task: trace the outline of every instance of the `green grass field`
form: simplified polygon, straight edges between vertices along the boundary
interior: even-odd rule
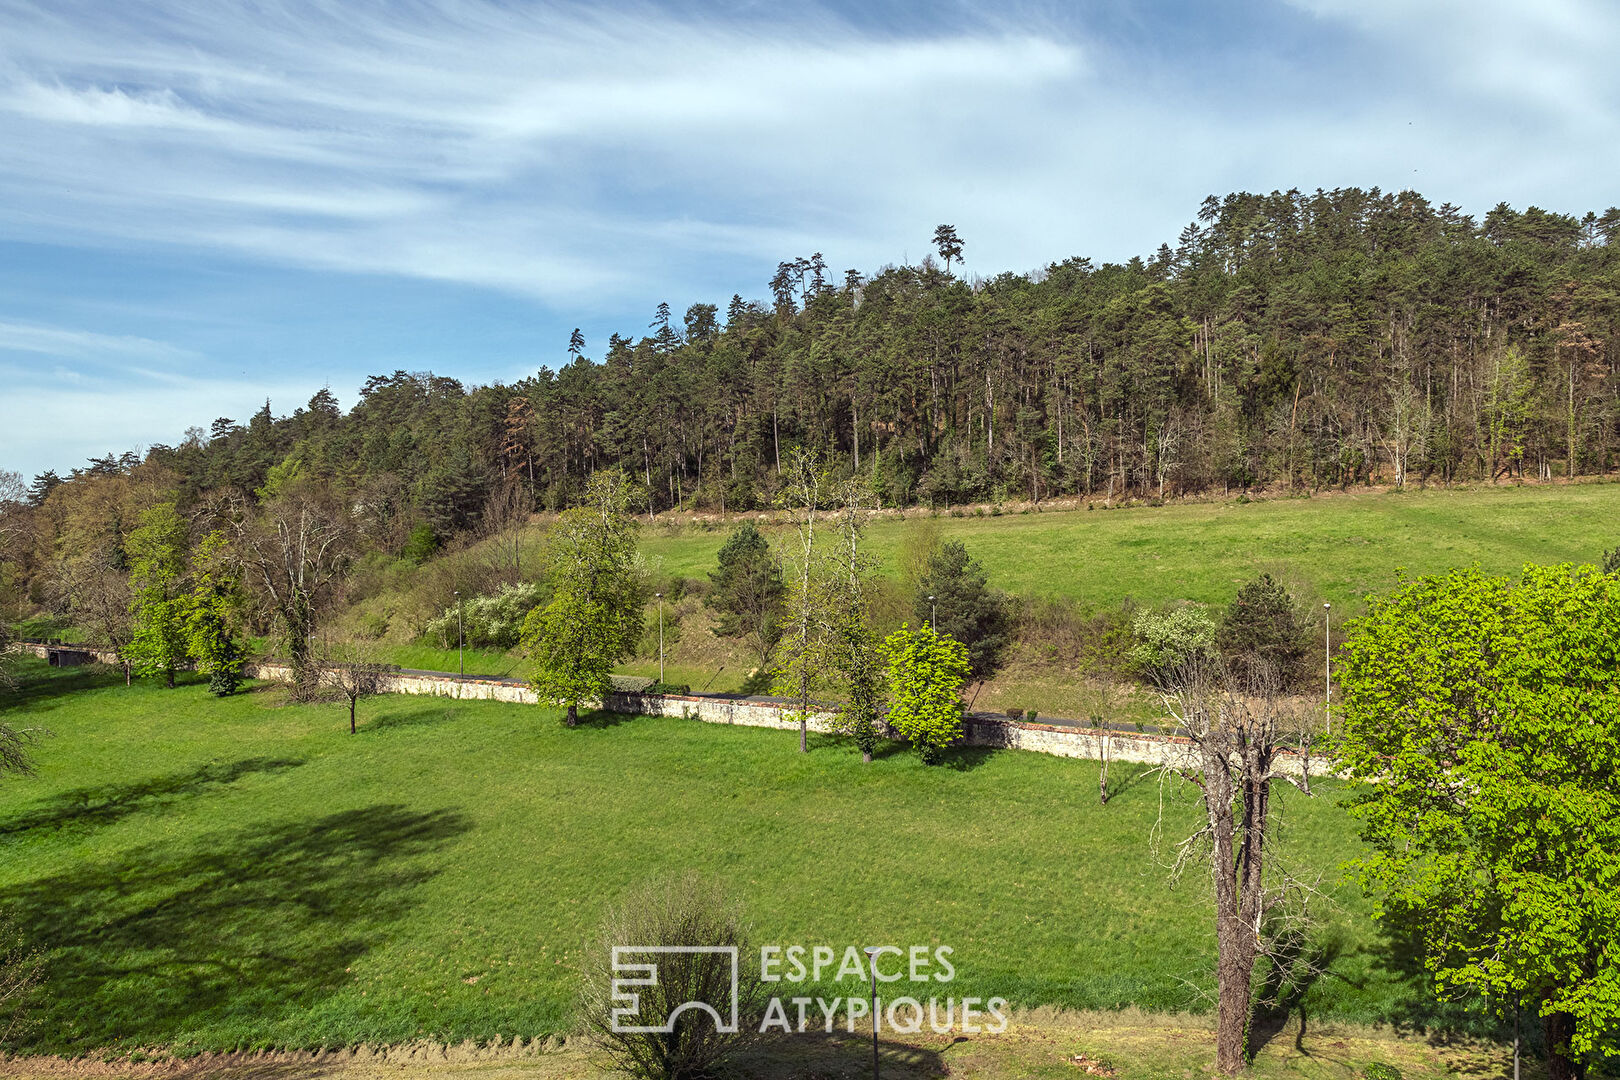
[[[349,737],[341,708],[293,706],[268,686],[218,701],[193,682],[174,691],[25,661],[23,695],[0,703],[5,722],[54,732],[37,746],[39,775],[0,783],[0,904],[46,959],[31,1047],[70,1054],[109,1047],[291,1047],[540,1035],[569,1028],[575,966],[605,907],[638,882],[694,867],[719,875],[744,905],[761,942],[952,945],[959,973],[951,992],[1081,1008],[1199,1009],[1212,978],[1207,878],[1195,871],[1174,891],[1148,849],[1161,791],[1142,779],[1099,807],[1096,765],[1019,752],[961,751],[945,767],[927,768],[902,751],[864,767],[852,747],[828,738],[800,756],[794,734],[659,718],[601,717],[573,732],[541,708],[401,697],[365,702],[360,735]],[[1312,1018],[1415,1021],[1420,1000],[1337,869],[1357,846],[1331,784],[1316,799],[1282,798],[1293,860],[1324,872],[1334,897],[1318,943],[1332,963],[1304,1000]],[[1169,838],[1190,823],[1194,804],[1185,792],[1167,804]]]
[[[992,584],[1016,595],[1077,598],[1097,606],[1113,606],[1128,597],[1147,605],[1185,599],[1217,604],[1228,604],[1240,585],[1266,570],[1309,585],[1340,606],[1391,586],[1396,567],[1427,574],[1477,562],[1489,572],[1514,572],[1527,562],[1596,562],[1605,548],[1620,546],[1620,483],[1552,487],[1512,487],[1345,494],[1308,498],[1135,507],[1055,512],[938,519],[945,537],[961,539],[982,563]],[[727,529],[654,529],[644,530],[642,549],[652,567],[670,575],[701,578],[711,570]],[[872,548],[890,574],[906,523],[889,517],[871,528]]]

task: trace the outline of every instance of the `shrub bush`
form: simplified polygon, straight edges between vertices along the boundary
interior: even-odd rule
[[[630,893],[605,919],[598,941],[587,951],[580,1017],[604,1070],[644,1080],[693,1080],[714,1075],[726,1058],[757,1038],[768,996],[750,962],[754,952],[739,914],[716,882],[695,874],[653,883]],[[694,1008],[680,1011],[670,1033],[614,1031],[615,1011],[626,1004],[614,998],[612,950],[616,946],[734,947],[737,965],[737,1032],[721,1032],[707,1011]],[[629,962],[658,961],[657,982],[639,988],[639,1014],[620,1026],[656,1026],[665,1023],[682,1004],[704,1001],[728,1020],[734,955],[722,952],[635,955]]]
[[[1138,614],[1132,624],[1132,631],[1137,643],[1131,652],[1131,658],[1140,673],[1151,681],[1158,681],[1180,665],[1214,657],[1216,624],[1204,607],[1195,605],[1184,605],[1165,612],[1144,611]]]
[[[546,590],[536,583],[522,582],[514,585],[503,585],[494,596],[473,597],[464,601],[460,613],[465,641],[468,646],[489,646],[505,649],[515,646],[521,634],[523,623],[529,612],[546,601]],[[447,647],[456,641],[458,610],[453,604],[439,616],[429,621],[425,629],[427,636],[436,636]]]

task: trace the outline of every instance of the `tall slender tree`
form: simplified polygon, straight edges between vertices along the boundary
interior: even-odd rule
[[[133,632],[126,653],[138,675],[164,675],[168,687],[174,688],[176,672],[191,661],[186,617],[189,604],[186,580],[189,543],[187,524],[172,503],[160,503],[141,514],[139,527],[131,533],[127,544],[131,569]]]
[[[532,611],[523,624],[522,645],[531,662],[531,683],[541,700],[566,709],[566,726],[577,727],[580,706],[589,699],[603,700],[610,691],[612,669],[632,654],[642,634],[646,579],[637,556],[637,525],[631,505],[641,497],[625,474],[617,469],[596,473],[586,486],[584,505],[563,512],[547,538],[552,595],[548,604]]]

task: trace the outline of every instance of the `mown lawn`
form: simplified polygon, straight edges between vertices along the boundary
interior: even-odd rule
[[[349,737],[341,709],[285,705],[281,690],[265,687],[217,701],[200,686],[115,685],[108,676],[25,663],[23,697],[0,706],[6,722],[54,732],[37,746],[39,776],[0,783],[0,904],[47,959],[30,1047],[64,1054],[114,1046],[207,1049],[529,1037],[568,1029],[579,954],[606,907],[635,883],[695,866],[721,877],[744,905],[760,940],[785,944],[947,944],[955,948],[956,997],[1002,995],[1023,1006],[1200,1008],[1212,965],[1206,876],[1194,872],[1174,891],[1148,848],[1161,790],[1143,779],[1099,807],[1096,765],[1025,753],[968,751],[931,770],[901,751],[863,767],[850,746],[824,739],[801,757],[793,734],[658,718],[602,718],[571,732],[549,710],[398,696],[364,703],[360,735]],[[1312,1018],[1414,1021],[1415,999],[1352,889],[1332,886],[1356,842],[1330,788],[1314,799],[1283,798],[1295,863],[1322,871],[1336,899],[1318,942],[1332,964],[1304,999]],[[1166,801],[1167,837],[1178,838],[1192,818],[1186,793]]]
[[[1487,572],[1514,572],[1527,562],[1597,562],[1605,548],[1620,546],[1620,483],[1548,487],[1509,487],[1372,493],[1104,510],[1100,498],[1090,510],[937,519],[946,538],[961,538],[997,587],[1019,595],[1075,598],[1097,606],[1114,606],[1128,597],[1148,605],[1183,599],[1228,604],[1240,585],[1265,570],[1307,586],[1341,607],[1390,587],[1397,567],[1422,575],[1478,562]],[[644,529],[642,550],[653,567],[672,575],[700,578],[710,572],[728,529]],[[906,522],[884,518],[871,527],[872,549],[891,574]]]

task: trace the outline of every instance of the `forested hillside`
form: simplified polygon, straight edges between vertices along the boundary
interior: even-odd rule
[[[398,550],[425,523],[440,541],[477,524],[494,503],[514,511],[565,506],[594,469],[620,464],[647,483],[651,508],[745,509],[770,502],[779,465],[793,445],[815,446],[835,467],[868,473],[886,503],[935,503],[1077,494],[1155,496],[1214,490],[1602,473],[1620,448],[1616,331],[1620,321],[1620,210],[1578,217],[1499,205],[1479,220],[1411,193],[1348,190],[1209,197],[1175,243],[1119,266],[1072,257],[1031,274],[967,280],[959,273],[962,244],[946,227],[935,237],[944,262],[885,268],[870,277],[830,270],[819,255],[782,262],[766,301],[692,305],[680,319],[662,304],[645,334],[611,337],[598,357],[577,332],[558,362],[513,385],[467,386],[447,376],[400,372],[370,377],[347,415],[326,389],[286,417],[265,408],[244,424],[222,418],[144,456],[151,481],[189,498],[228,488],[250,498],[294,480],[327,484],[367,507],[379,544]],[[140,459],[125,453],[71,472],[80,481],[130,472]],[[50,473],[33,482],[30,499],[41,505],[59,480]]]

